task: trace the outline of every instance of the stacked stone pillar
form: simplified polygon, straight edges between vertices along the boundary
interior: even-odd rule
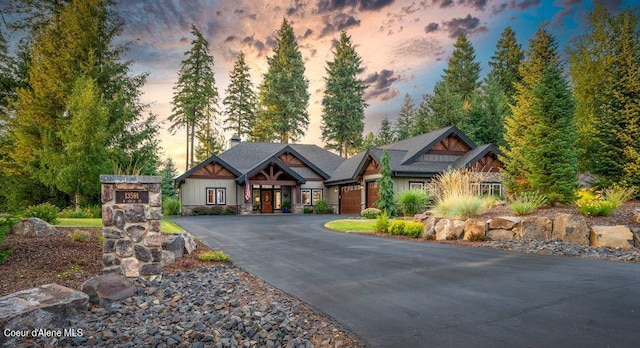
[[[161,176],[129,176],[101,175],[102,193],[102,213],[104,242],[103,247],[103,274],[112,273],[118,273],[131,278],[140,277],[149,280],[160,279],[162,275],[161,255],[162,257],[161,212],[162,201],[161,192]]]

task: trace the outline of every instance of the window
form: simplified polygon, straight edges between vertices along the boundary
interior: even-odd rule
[[[206,188],[206,204],[209,205],[226,205],[226,188]]]
[[[409,189],[412,190],[424,190],[425,186],[424,182],[422,181],[410,181],[409,184]]]
[[[282,205],[281,207],[282,201],[282,194],[280,190],[275,190],[274,193],[274,209],[282,209]]]
[[[254,204],[255,206],[259,206],[260,204],[260,190],[258,189],[259,190],[254,189],[253,192]]]
[[[309,189],[302,189],[301,192],[302,197],[302,201],[303,205],[311,205],[312,201],[311,200],[311,190]]]
[[[317,202],[323,199],[323,190],[321,189],[313,189],[312,192],[312,203],[313,205],[317,204]]]

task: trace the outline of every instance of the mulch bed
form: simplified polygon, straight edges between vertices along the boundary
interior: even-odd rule
[[[44,237],[29,237],[13,234],[9,234],[2,247],[8,249],[13,248],[14,250],[5,263],[0,264],[0,296],[50,283],[56,283],[71,288],[81,290],[82,284],[88,279],[102,273],[102,245],[98,237],[101,232],[101,228],[61,228],[61,235]],[[198,261],[197,256],[199,252],[210,250],[206,245],[196,240],[197,246],[196,251],[190,255],[186,255],[173,264],[163,268],[163,272],[169,274],[179,270],[187,270],[210,266],[214,263]],[[76,230],[90,231],[91,236],[87,242],[74,241],[67,233]]]

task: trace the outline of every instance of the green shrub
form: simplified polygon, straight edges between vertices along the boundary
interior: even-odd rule
[[[420,238],[422,235],[424,229],[424,225],[422,223],[410,221],[405,221],[404,230],[404,235],[405,235],[412,238]]]
[[[206,251],[204,252],[200,252],[197,256],[198,260],[205,262],[227,262],[229,261],[229,257],[222,251]]]
[[[388,215],[384,212],[377,216],[376,221],[375,227],[375,231],[381,233],[388,233],[389,223],[389,215]]]
[[[162,203],[162,211],[163,215],[172,216],[178,215],[180,214],[181,206],[180,201],[176,198],[169,197],[165,199],[164,199]]]
[[[303,212],[305,214],[309,214],[313,213],[313,208],[311,207],[304,207]]]
[[[542,195],[537,192],[524,192],[516,197],[508,206],[515,214],[520,215],[525,215],[529,214],[535,210],[542,206],[546,203],[546,198]]]
[[[433,214],[439,217],[462,219],[480,215],[483,211],[484,200],[482,197],[471,195],[466,195],[462,196],[450,196],[443,200],[437,202],[435,206],[432,210]]]
[[[633,187],[626,188],[620,185],[616,184],[611,187],[604,190],[604,199],[614,205],[614,209],[618,209],[621,205],[630,200],[634,197],[636,191]]]
[[[404,235],[405,231],[404,233],[405,221],[403,220],[395,220],[391,221],[388,227],[388,233],[392,235]]]
[[[372,208],[368,208],[364,209],[361,213],[361,216],[366,218],[369,219],[373,219],[378,218],[376,217],[382,213],[383,212],[379,209],[375,208],[371,207]]]
[[[209,209],[210,215],[222,215],[224,211],[224,208],[219,206],[214,206]]]
[[[99,205],[92,205],[90,206],[82,207],[76,210],[75,207],[68,207],[59,212],[58,215],[59,218],[102,218],[102,207]]]
[[[211,215],[211,211],[209,207],[199,206],[195,207],[194,206],[191,210],[191,215],[197,215],[195,216],[204,215]]]
[[[80,242],[87,242],[90,238],[90,233],[85,231],[78,230],[74,230],[74,231],[70,233],[70,237],[75,241]]]
[[[237,213],[237,211],[235,207],[231,206],[227,206],[224,210],[223,215],[236,215]]]
[[[330,207],[328,205],[326,201],[327,200],[320,200],[316,202],[315,209],[315,213],[318,214],[328,214],[333,213],[333,209]]]
[[[28,218],[29,217],[35,217],[43,220],[51,224],[56,224],[57,218],[59,212],[59,208],[52,204],[48,203],[43,203],[35,206],[30,206],[24,211],[23,216]]]
[[[616,209],[614,203],[604,200],[592,200],[583,203],[578,206],[578,210],[581,214],[591,216],[607,216]]]
[[[16,223],[16,220],[11,218],[7,218],[3,219],[0,219],[0,263],[5,262],[8,257],[15,249],[7,249],[5,250],[2,246],[13,225]]]
[[[398,207],[404,216],[411,216],[419,213],[424,211],[427,207],[430,200],[430,196],[426,191],[420,190],[402,190],[398,195],[397,199],[397,203]]]

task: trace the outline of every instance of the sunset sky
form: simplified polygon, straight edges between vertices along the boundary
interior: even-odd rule
[[[424,95],[432,92],[434,84],[440,79],[458,33],[466,32],[475,49],[484,75],[489,71],[488,62],[502,31],[508,26],[513,27],[519,41],[525,48],[539,24],[545,23],[559,42],[561,51],[585,30],[585,14],[593,8],[593,1],[565,0],[349,0],[272,1],[254,0],[216,1],[206,0],[127,0],[117,6],[125,22],[125,29],[121,39],[135,42],[125,58],[134,60],[133,73],[150,73],[142,101],[151,103],[151,111],[164,121],[172,111],[170,103],[180,64],[191,43],[190,26],[194,23],[209,42],[210,53],[214,57],[216,85],[222,99],[229,82],[229,74],[239,51],[245,52],[254,85],[258,86],[266,69],[266,57],[272,54],[275,33],[285,16],[292,24],[306,67],[305,75],[310,81],[310,123],[306,135],[300,142],[322,145],[320,138],[321,108],[326,62],[333,59],[332,44],[342,30],[347,31],[363,61],[362,77],[367,83],[366,100],[369,105],[365,112],[365,132],[376,131],[383,117],[395,120],[405,94],[409,93],[418,104]],[[173,135],[167,132],[168,124],[164,123],[160,134],[163,150],[162,157],[172,156],[180,171],[184,169],[185,134],[180,132]],[[636,0],[603,0],[611,12],[632,7],[639,9]]]

